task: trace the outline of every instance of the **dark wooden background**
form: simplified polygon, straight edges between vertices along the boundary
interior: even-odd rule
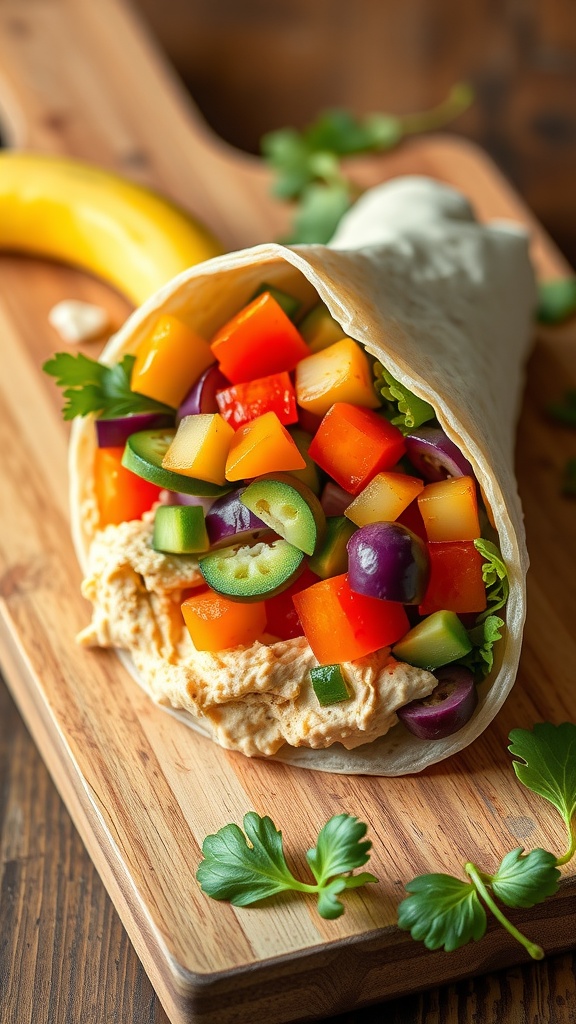
[[[262,132],[290,124],[301,126],[329,106],[348,106],[358,113],[372,111],[411,112],[438,103],[455,81],[465,79],[474,85],[478,101],[453,128],[483,145],[510,178],[571,261],[576,264],[576,0],[139,0],[138,6],[214,130],[232,144],[256,153]],[[166,1018],[5,687],[0,682],[0,1023],[10,1024],[168,1024]],[[572,1024],[576,1021],[576,956],[573,952],[535,964],[508,970],[333,1018],[333,1024],[418,1024]]]

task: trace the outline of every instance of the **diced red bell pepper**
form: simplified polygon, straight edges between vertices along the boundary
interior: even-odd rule
[[[422,603],[419,607],[420,615],[427,615],[440,610],[448,610],[458,613],[483,612],[487,606],[486,591],[482,576],[483,559],[472,542],[435,542],[427,544],[430,560],[430,576],[428,586]]]
[[[293,596],[293,601],[308,641],[320,665],[352,661],[396,642],[409,630],[409,622],[403,605],[361,595],[352,591],[348,584],[347,573],[321,581]]]
[[[95,453],[94,474],[96,495],[99,512],[99,522],[101,527],[141,518],[143,513],[149,510],[159,498],[161,488],[145,480],[124,467],[121,462],[125,447],[115,447],[97,448]]]
[[[293,602],[294,595],[318,582],[319,577],[314,574],[308,567],[291,586],[274,597],[266,601],[267,631],[282,640],[286,640],[304,635],[304,630]]]
[[[409,529],[425,542],[427,541],[426,529],[419,508],[417,499],[414,499],[398,517],[398,522]]]
[[[368,409],[355,406],[348,403],[335,403],[325,415],[309,449],[310,457],[350,494],[357,495],[373,478],[380,471],[392,469],[405,452],[405,440],[400,430],[383,417]]]
[[[213,338],[211,343],[213,354],[218,360],[222,371],[233,384],[249,381],[255,378],[292,370],[300,360],[310,355],[310,350],[295,326],[269,292],[265,292],[250,303],[220,329]]]
[[[285,425],[297,423],[298,417],[296,405],[295,391],[287,371],[237,384],[217,392],[216,400],[220,414],[225,421],[236,430],[251,420],[270,411],[275,412],[281,423]]]

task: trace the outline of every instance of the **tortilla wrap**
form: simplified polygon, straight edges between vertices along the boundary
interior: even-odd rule
[[[137,350],[161,313],[179,316],[207,340],[250,299],[263,280],[301,298],[308,309],[320,298],[348,335],[363,344],[399,381],[434,407],[441,426],[466,456],[474,470],[509,573],[510,591],[505,613],[506,627],[502,640],[495,646],[495,669],[480,686],[478,708],[466,726],[446,739],[427,742],[414,737],[400,723],[375,741],[349,751],[337,743],[325,749],[283,746],[274,757],[305,768],[341,773],[395,775],[418,772],[466,747],[488,726],[509,693],[517,674],[525,612],[525,579],[528,563],[522,515],[514,474],[514,435],[523,383],[523,367],[531,340],[536,288],[525,229],[511,223],[479,225],[466,198],[452,189],[426,178],[402,178],[370,190],[345,217],[331,245],[286,246],[267,244],[221,256],[188,270],[170,282],[134,312],[104,350],[101,360],[110,364]],[[73,536],[80,564],[86,571],[88,550],[96,530],[92,471],[96,432],[90,418],[74,422],[70,457]],[[189,725],[206,733],[206,728],[185,711],[174,712]],[[134,676],[142,682],[129,657],[119,652]]]

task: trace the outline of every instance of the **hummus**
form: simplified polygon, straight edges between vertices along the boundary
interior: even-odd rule
[[[204,583],[195,558],[183,555],[173,556],[156,552],[151,546],[154,512],[141,519],[107,527],[96,534],[89,551],[87,575],[81,593],[93,603],[92,623],[77,637],[82,645],[120,648],[129,652],[145,687],[155,701],[191,713],[222,747],[237,750],[249,756],[273,756],[284,743],[294,747],[325,748],[337,742],[349,750],[385,734],[398,721],[396,709],[431,692],[438,682],[430,672],[397,662],[386,648],[341,667],[351,696],[349,700],[323,707],[318,702],[308,674],[317,662],[304,636],[282,642],[265,633],[254,645],[213,653],[196,651],[179,610],[186,591]]]

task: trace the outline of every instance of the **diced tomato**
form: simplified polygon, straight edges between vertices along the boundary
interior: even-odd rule
[[[364,596],[353,592],[348,585],[346,573],[319,582],[295,595],[293,600],[306,636],[317,660],[322,664],[329,664],[353,661],[399,640],[409,629],[408,619],[403,605]]]
[[[243,645],[251,645],[266,629],[266,615],[264,602],[247,602],[233,601],[206,588],[195,592],[182,603],[181,607],[185,622],[197,650],[215,652]]]
[[[95,453],[94,476],[100,526],[120,523],[141,518],[143,513],[149,510],[159,498],[161,488],[143,479],[124,467],[122,461],[124,446],[119,447],[97,448]]]
[[[319,578],[307,567],[299,578],[289,587],[274,597],[266,601],[267,631],[282,640],[286,640],[305,635],[293,601],[294,595],[316,583]]]
[[[255,378],[292,370],[300,360],[310,355],[310,350],[295,326],[269,292],[265,292],[246,306],[217,332],[211,343],[213,354],[218,359],[222,372],[234,384],[250,381]]]
[[[286,425],[296,423],[298,419],[296,404],[295,391],[287,371],[234,385],[216,393],[216,400],[220,414],[225,421],[236,430],[246,423],[267,412],[274,412],[281,423]]]
[[[357,495],[379,471],[392,469],[405,452],[405,443],[402,433],[385,418],[368,409],[357,407],[348,403],[335,403],[325,415],[309,449],[310,457],[350,494]]]
[[[487,607],[486,592],[482,576],[483,559],[472,542],[435,542],[428,545],[430,561],[430,578],[423,602],[419,607],[420,615],[427,615],[440,610],[447,610],[459,613],[475,612],[480,613]]]
[[[414,499],[398,517],[398,522],[409,529],[424,541],[427,541],[426,531],[418,503],[417,499]]]

